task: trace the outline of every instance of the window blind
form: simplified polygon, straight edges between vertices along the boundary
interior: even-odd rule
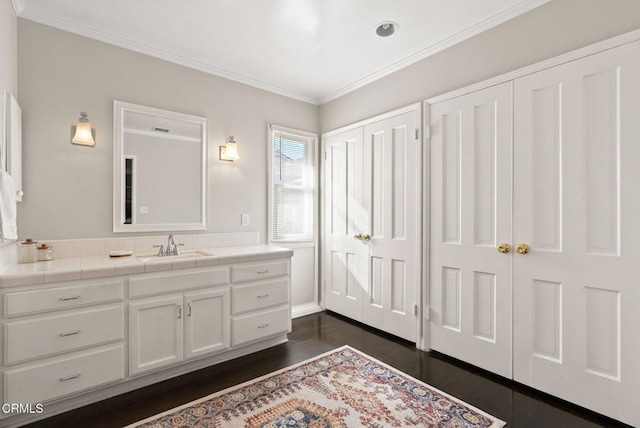
[[[272,160],[271,237],[272,241],[290,241],[315,239],[315,224],[316,164],[315,146],[316,138],[285,132],[275,129],[272,132]]]

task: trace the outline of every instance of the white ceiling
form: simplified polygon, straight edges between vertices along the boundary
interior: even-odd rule
[[[153,56],[311,103],[322,104],[551,0],[189,0],[12,0],[21,17]],[[399,23],[399,31],[390,38],[381,38],[375,35],[376,26],[387,19]]]

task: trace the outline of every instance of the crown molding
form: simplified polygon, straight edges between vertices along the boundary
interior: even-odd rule
[[[630,43],[640,41],[640,28],[584,47],[511,71],[458,89],[435,96],[423,101],[424,106],[428,109],[429,105],[445,101],[473,92],[520,78],[570,62]]]
[[[553,0],[525,0],[520,3],[476,24],[450,36],[418,52],[336,91],[326,96],[319,99],[318,103],[322,105],[336,99],[364,86],[402,69],[421,60],[433,55],[463,41],[538,7]]]
[[[336,99],[419,61],[533,9],[553,0],[524,0],[516,5],[460,32],[454,34],[406,58],[367,76],[325,96],[316,98],[287,90],[268,83],[245,76],[144,44],[108,33],[89,28],[45,13],[31,7],[25,9],[24,0],[11,0],[16,14],[23,18],[86,37],[157,58],[243,84],[314,105],[321,105]]]
[[[318,106],[318,99],[300,94],[254,79],[213,66],[209,64],[194,60],[138,42],[86,27],[42,12],[32,8],[25,9],[20,17],[29,20],[79,35],[157,58],[220,77],[280,95]],[[22,0],[14,0],[21,3]]]
[[[25,5],[23,0],[11,0],[12,5],[16,16],[20,16],[24,10],[25,9]]]

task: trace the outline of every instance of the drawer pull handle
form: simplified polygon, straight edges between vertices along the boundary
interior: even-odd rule
[[[264,293],[266,294],[259,295],[256,297],[260,299],[268,297],[269,295],[268,293]]]
[[[82,332],[79,330],[75,330],[77,331],[66,333],[60,333],[59,336],[61,337],[65,337],[79,334]]]
[[[63,301],[77,300],[81,298],[81,297],[79,294],[78,296],[70,297],[62,297],[58,300]]]
[[[82,374],[78,373],[77,374],[59,378],[60,383],[61,382],[64,382],[75,379],[79,378],[81,375]]]
[[[257,271],[258,274],[268,273],[269,271],[268,269],[266,270]]]
[[[267,328],[269,325],[269,323],[261,323],[263,324],[259,324],[257,327],[260,329]]]

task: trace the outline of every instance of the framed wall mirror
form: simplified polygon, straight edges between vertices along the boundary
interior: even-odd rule
[[[114,100],[114,195],[113,232],[143,232],[205,230],[207,166],[206,118],[188,115]]]

